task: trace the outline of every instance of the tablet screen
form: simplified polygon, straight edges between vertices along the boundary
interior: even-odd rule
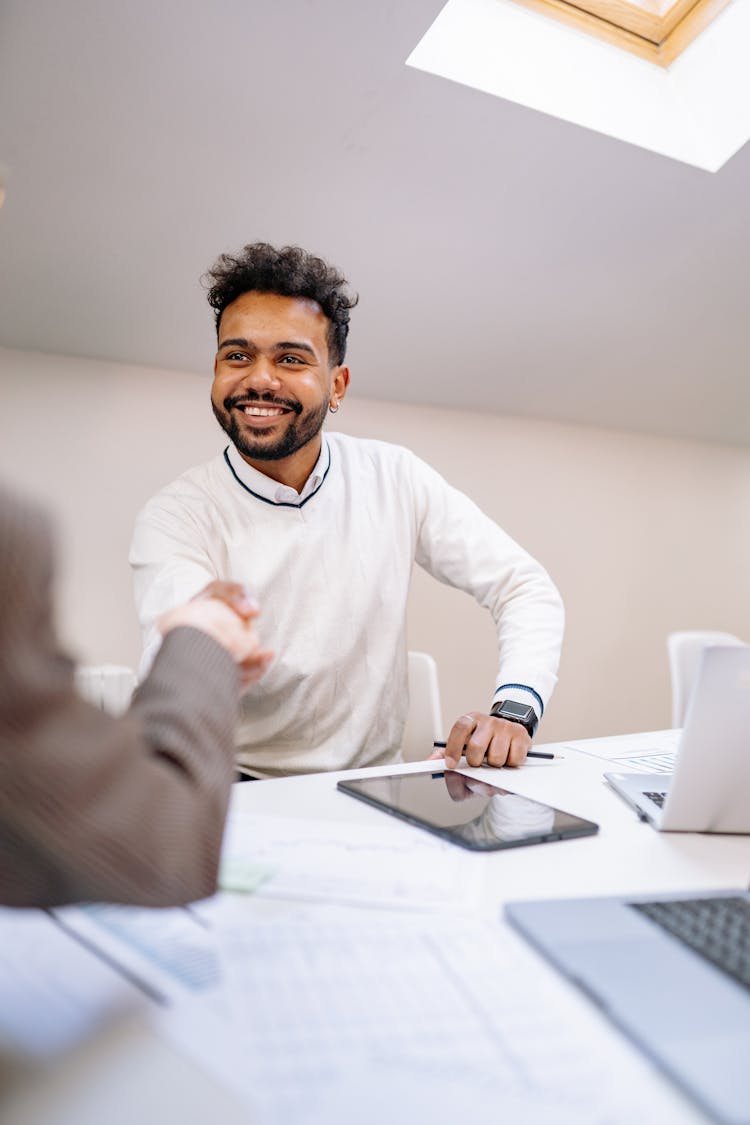
[[[387,812],[472,850],[494,850],[591,834],[598,830],[597,824],[456,771],[391,775],[339,782],[337,788]]]

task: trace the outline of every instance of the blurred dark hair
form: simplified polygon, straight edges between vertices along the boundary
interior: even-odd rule
[[[276,248],[265,242],[246,245],[237,255],[222,254],[204,276],[203,281],[208,290],[208,301],[215,311],[217,334],[224,309],[244,293],[253,291],[291,297],[307,298],[316,301],[329,321],[328,336],[329,359],[334,366],[343,363],[346,351],[350,311],[357,303],[358,297],[348,292],[348,283],[342,274],[323,260],[296,246]]]

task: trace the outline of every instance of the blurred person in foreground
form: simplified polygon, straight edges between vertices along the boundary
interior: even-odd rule
[[[239,584],[219,583],[196,599],[172,609],[159,620],[163,643],[148,678],[141,684],[126,715],[116,719],[88,705],[74,692],[74,663],[62,652],[54,631],[51,591],[53,572],[51,535],[45,517],[0,487],[0,905],[47,906],[82,900],[101,900],[155,906],[176,905],[203,897],[215,890],[221,840],[234,768],[234,734],[240,693],[264,674],[272,655],[261,650],[252,622],[258,610]]]

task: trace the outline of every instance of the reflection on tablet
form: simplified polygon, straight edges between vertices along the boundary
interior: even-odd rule
[[[473,850],[493,850],[595,833],[599,827],[591,822],[453,770],[433,773],[402,774],[338,782],[338,788],[391,814]]]
[[[491,795],[485,809],[477,818],[461,828],[461,835],[466,840],[471,839],[475,841],[518,841],[526,837],[545,836],[551,832],[554,825],[555,813],[554,809],[513,793]]]

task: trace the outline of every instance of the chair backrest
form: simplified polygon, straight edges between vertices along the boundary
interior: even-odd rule
[[[436,664],[432,656],[424,652],[410,651],[408,657],[409,708],[402,746],[404,761],[423,760],[429,755],[433,742],[442,738],[442,717]],[[82,666],[76,669],[75,678],[76,687],[80,695],[93,705],[113,715],[120,715],[127,709],[137,682],[135,673],[130,667],[114,665]]]
[[[402,744],[402,756],[405,761],[423,760],[429,756],[434,741],[443,738],[437,666],[432,656],[424,652],[408,651],[408,664],[409,708]]]
[[[672,728],[682,727],[700,666],[702,654],[707,647],[719,645],[742,645],[744,642],[734,635],[725,632],[696,630],[670,633],[667,638],[672,694]]]
[[[78,692],[87,702],[112,715],[119,716],[127,710],[137,683],[135,672],[127,666],[111,665],[79,666],[75,672],[75,685]]]

